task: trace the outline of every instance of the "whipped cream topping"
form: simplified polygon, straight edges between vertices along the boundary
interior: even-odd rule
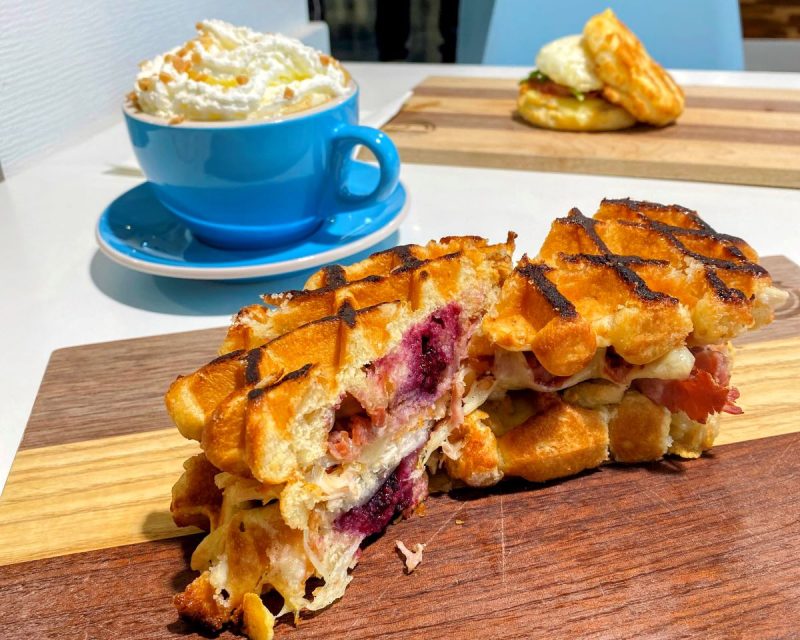
[[[175,122],[184,120],[207,121],[252,120],[271,118],[314,107],[349,92],[351,88],[350,77],[336,60],[294,39],[278,34],[265,34],[217,20],[207,20],[196,24],[198,36],[183,45],[142,64],[130,100],[143,112]]]

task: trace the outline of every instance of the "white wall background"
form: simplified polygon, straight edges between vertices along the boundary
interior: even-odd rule
[[[123,96],[132,89],[138,62],[180,44],[194,35],[194,24],[204,18],[220,18],[262,31],[278,31],[297,37],[325,51],[329,48],[327,26],[323,23],[309,23],[306,0],[57,0],[0,0],[0,162],[7,177],[43,154],[87,136],[119,118]]]

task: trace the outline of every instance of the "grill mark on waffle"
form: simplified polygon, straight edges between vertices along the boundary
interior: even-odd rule
[[[737,237],[718,233],[710,228],[704,230],[679,228],[653,221],[652,228],[663,232],[664,237],[668,237],[673,244],[686,255],[708,266],[747,273],[759,277],[769,275],[766,269],[756,263],[749,261],[745,255],[735,244],[745,242]],[[730,252],[737,262],[702,255],[689,249],[679,240],[678,236],[691,236],[704,238],[716,244],[722,244],[728,252]]]
[[[356,323],[356,311],[348,299],[341,306],[336,316],[350,328],[354,328]]]
[[[554,269],[544,264],[532,263],[524,260],[524,264],[516,267],[515,271],[532,283],[535,288],[541,293],[550,305],[553,310],[563,319],[571,319],[578,317],[577,311],[573,304],[559,292],[556,286],[544,275]]]
[[[274,343],[293,333],[314,325],[325,323],[334,322],[346,325],[351,329],[355,328],[358,316],[369,313],[379,307],[389,304],[399,304],[399,300],[383,302],[359,309],[354,309],[348,300],[343,303],[336,315],[328,316],[303,324],[292,331],[277,337],[265,344],[250,350],[245,358],[246,366],[245,376],[247,384],[252,385],[257,384],[261,379],[259,366],[264,353]],[[271,389],[280,384],[287,379],[285,377],[264,389]]]
[[[402,245],[374,254],[375,256],[390,254],[396,256],[399,263],[396,267],[392,268],[387,275],[381,275],[373,274],[354,281],[347,281],[345,269],[334,264],[335,270],[333,274],[325,268],[325,278],[326,284],[322,287],[315,289],[292,290],[280,295],[284,297],[288,295],[293,300],[307,299],[316,296],[323,296],[335,291],[342,290],[352,285],[366,283],[373,284],[385,280],[388,275],[397,274],[417,270],[435,260],[451,260],[461,257],[462,251],[445,254],[432,259],[421,259],[414,256],[412,249],[413,245]]]
[[[259,369],[263,354],[263,350],[259,349],[253,349],[247,353],[246,360],[245,379],[248,384],[253,385],[257,384],[260,379]]]
[[[677,212],[685,216],[701,230],[714,231],[699,215],[696,211],[676,204],[666,205],[643,201],[633,200],[629,198],[623,199],[603,199],[601,203],[601,207],[606,204],[617,206],[636,212],[644,219],[654,221],[645,211],[673,212]]]
[[[716,297],[723,302],[736,303],[748,298],[740,289],[728,287],[716,271],[717,269],[745,274],[754,277],[769,277],[768,271],[758,264],[749,260],[737,244],[746,244],[740,238],[718,232],[701,218],[695,211],[676,205],[664,205],[627,199],[613,200],[605,199],[603,203],[625,208],[638,213],[638,221],[614,217],[614,222],[622,226],[647,230],[653,232],[670,244],[684,256],[700,263],[703,267],[710,287]],[[728,260],[705,255],[689,249],[680,238],[692,237],[706,240],[710,245],[722,246],[732,259]],[[649,217],[647,211],[677,212],[686,217],[684,221],[688,226],[674,226]],[[570,218],[576,217],[576,222],[587,228],[580,220],[583,216],[574,210],[570,212]],[[616,254],[605,253],[612,256]]]
[[[248,394],[248,400],[255,400],[279,386],[287,382],[305,377],[310,372],[314,365],[309,363],[302,367],[285,375],[275,382],[262,388],[253,389]]]
[[[403,245],[391,248],[383,252],[385,254],[391,254],[395,256],[400,260],[400,264],[391,271],[394,273],[400,273],[418,268],[427,262],[427,260],[422,260],[416,257],[411,250],[411,245]]]
[[[245,352],[242,348],[222,355],[209,362],[208,365],[214,365],[223,363],[230,360],[236,359],[243,355]]]
[[[715,271],[711,268],[705,266],[705,272],[706,278],[715,294],[718,298],[725,302],[738,303],[746,301],[747,297],[741,290],[734,288],[728,288]]]
[[[581,227],[585,233],[602,254],[611,254],[611,251],[597,233],[595,227],[598,221],[583,215],[579,209],[573,208],[569,212],[567,217],[558,220],[566,224],[575,225]]]
[[[322,269],[325,275],[325,284],[324,288],[327,290],[332,290],[344,286],[347,282],[344,268],[341,265],[335,264],[327,266]]]
[[[737,302],[748,298],[741,290],[728,287],[714,270],[719,269],[747,274],[753,277],[769,277],[768,271],[756,263],[749,261],[740,249],[733,244],[742,240],[733,236],[718,233],[703,221],[706,228],[702,229],[687,229],[666,224],[645,217],[646,221],[642,223],[625,220],[617,220],[620,225],[636,228],[644,228],[654,231],[678,250],[681,254],[702,264],[705,271],[707,280],[715,296],[723,302]],[[739,261],[726,260],[704,255],[690,249],[680,240],[678,236],[691,236],[705,238],[711,243],[720,244]]]
[[[580,262],[587,262],[593,265],[612,269],[621,280],[632,287],[635,295],[642,300],[650,302],[662,302],[672,304],[680,303],[676,298],[663,293],[651,290],[640,276],[626,265],[631,264],[656,264],[664,261],[653,261],[635,256],[619,256],[615,254],[559,254],[560,258],[566,262],[576,264]]]

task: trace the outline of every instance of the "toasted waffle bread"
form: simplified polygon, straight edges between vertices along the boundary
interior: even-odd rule
[[[473,341],[472,355],[485,361],[482,374],[484,404],[472,402],[474,411],[451,436],[456,455],[443,459],[449,474],[469,484],[482,485],[512,474],[537,481],[570,475],[608,459],[624,462],[655,460],[668,453],[695,458],[713,445],[721,412],[739,413],[734,403],[738,393],[730,384],[731,355],[726,342],[745,331],[768,323],[786,294],[774,287],[767,271],[756,263],[757,253],[741,239],[717,233],[694,212],[682,207],[624,200],[604,200],[593,219],[585,217],[576,209],[554,222],[536,259],[523,258],[503,286],[499,301],[483,320],[483,339]]]
[[[269,306],[246,307],[235,317],[219,358],[173,384],[166,396],[168,410],[185,437],[198,439],[204,452],[189,459],[173,490],[172,513],[178,525],[198,525],[209,532],[192,556],[192,568],[202,574],[174,600],[181,614],[213,629],[237,621],[252,638],[269,637],[275,617],[261,602],[261,593],[274,588],[285,600],[280,614],[322,609],[342,595],[364,538],[383,530],[397,514],[408,515],[426,495],[428,473],[443,473],[472,486],[489,486],[510,475],[540,483],[613,461],[629,463],[656,460],[669,453],[694,458],[713,445],[721,412],[735,412],[736,391],[730,385],[730,353],[725,343],[740,332],[767,323],[783,297],[744,241],[717,233],[689,209],[627,200],[607,200],[591,219],[574,210],[556,221],[536,258],[524,257],[512,271],[513,234],[505,244],[491,245],[477,238],[448,238],[426,245],[397,248],[348,267],[327,267],[310,278],[304,290],[265,298]],[[325,581],[307,596],[310,578]]]
[[[426,492],[425,446],[433,426],[446,417],[468,341],[512,266],[513,236],[506,244],[491,246],[479,238],[447,238],[423,247],[400,247],[348,268],[327,268],[311,278],[307,289],[268,299],[277,305],[271,312],[257,306],[239,314],[225,344],[239,347],[173,384],[166,396],[167,408],[184,436],[200,440],[204,454],[189,460],[172,496],[176,523],[206,525],[211,531],[193,556],[192,566],[204,573],[175,600],[181,613],[215,629],[243,614],[245,628],[268,624],[270,614],[248,596],[273,587],[283,595],[285,612],[321,608],[340,596],[349,580],[348,572],[363,537],[382,530],[393,515],[412,509]],[[307,599],[305,583],[313,575],[326,581]]]
[[[260,359],[265,350],[253,351],[301,326],[321,319],[338,317],[343,308],[357,310],[397,300],[408,301],[415,313],[433,300],[450,300],[468,277],[504,279],[511,269],[514,236],[510,234],[506,244],[490,245],[483,239],[472,237],[446,238],[421,246],[402,246],[373,255],[368,259],[350,267],[330,266],[311,276],[305,289],[266,297],[273,308],[257,305],[245,307],[236,315],[220,350],[223,355],[191,375],[178,378],[167,393],[166,402],[171,417],[185,437],[200,440],[203,429],[220,403],[238,389],[243,389],[260,375],[257,369],[266,374],[269,363]],[[285,341],[273,344],[267,351],[272,352],[279,345],[286,345],[285,352],[297,348],[290,342],[301,338],[293,335]],[[287,372],[305,364],[302,357],[290,365],[282,361],[279,366]],[[304,336],[331,329],[333,324],[305,330]]]
[[[220,350],[221,354],[239,350],[249,350],[312,320],[334,314],[346,300],[356,309],[392,300],[409,300],[418,305],[422,279],[420,274],[434,272],[445,295],[448,281],[454,280],[458,264],[454,257],[462,253],[477,268],[481,268],[481,263],[488,262],[491,269],[498,269],[504,278],[515,236],[509,235],[506,244],[490,245],[482,238],[466,236],[458,237],[446,237],[423,246],[409,245],[396,247],[373,255],[368,259],[349,266],[331,265],[310,276],[303,291],[292,291],[264,297],[271,308],[260,305],[252,305],[244,308],[236,315]]]

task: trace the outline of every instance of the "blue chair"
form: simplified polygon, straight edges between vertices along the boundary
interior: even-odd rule
[[[561,36],[580,33],[589,17],[609,7],[637,34],[653,57],[668,68],[739,70],[744,68],[743,42],[738,0],[548,0],[465,0],[460,3],[457,51],[457,63],[533,66],[535,57],[542,45]]]

